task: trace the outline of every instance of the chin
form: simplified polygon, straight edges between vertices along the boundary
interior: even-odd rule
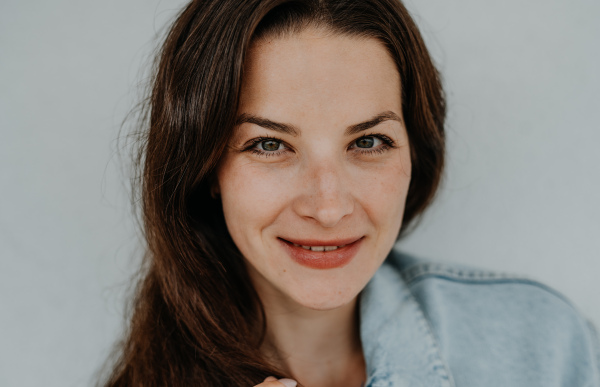
[[[289,295],[294,301],[297,304],[306,308],[321,311],[333,310],[347,305],[355,301],[357,296],[362,289],[362,287],[358,288],[344,286],[332,288],[331,285],[327,286],[309,286],[304,286],[304,291],[295,292]]]

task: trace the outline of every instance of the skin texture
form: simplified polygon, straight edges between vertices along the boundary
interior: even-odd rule
[[[296,134],[284,133],[248,121],[239,125],[218,168],[215,190],[221,196],[226,223],[231,236],[245,258],[250,276],[264,305],[267,316],[267,341],[264,350],[285,367],[303,384],[310,386],[358,385],[365,374],[355,312],[357,296],[381,264],[393,246],[400,227],[411,171],[410,148],[402,117],[399,76],[395,64],[382,44],[374,39],[335,35],[323,30],[309,28],[297,34],[255,42],[248,53],[238,115],[256,116],[294,127]],[[320,242],[340,240],[359,240],[355,253],[350,261],[339,267],[327,268],[306,267],[291,258],[289,246],[281,239]],[[349,126],[369,121],[383,112],[393,112],[399,120],[387,119],[360,133],[348,134]]]

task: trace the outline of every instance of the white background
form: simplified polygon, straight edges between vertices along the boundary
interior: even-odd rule
[[[138,86],[157,32],[181,5],[182,1],[134,0],[127,1],[1,0],[0,9],[0,386],[89,386],[121,330],[124,297],[139,255],[121,161],[116,155],[120,124],[139,96]],[[523,274],[546,283],[564,293],[586,315],[600,325],[600,204],[600,132],[599,128],[600,94],[600,3],[596,0],[515,0],[493,1],[469,0],[412,0],[408,3],[444,76],[449,108],[447,178],[438,200],[415,232],[399,248],[430,258]]]

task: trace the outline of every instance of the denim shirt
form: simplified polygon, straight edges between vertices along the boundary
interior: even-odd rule
[[[553,386],[576,387],[600,387],[600,349],[595,331],[564,297],[540,283],[521,278],[451,265],[428,263],[393,251],[360,295],[360,330],[368,377],[365,387],[452,387],[480,386],[491,387],[549,387]]]

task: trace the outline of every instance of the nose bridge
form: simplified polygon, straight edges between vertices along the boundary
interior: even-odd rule
[[[347,175],[343,161],[339,160],[334,157],[315,157],[307,160],[304,166],[303,190],[300,196],[297,208],[299,215],[315,219],[319,223],[324,227],[333,227],[339,223],[345,216],[351,214],[354,209],[354,204],[351,192],[351,181]]]
[[[318,194],[325,199],[326,198],[333,198],[338,195],[344,190],[343,186],[345,182],[343,176],[343,171],[338,162],[325,160],[320,162],[315,163],[312,167],[312,171],[315,188]]]

